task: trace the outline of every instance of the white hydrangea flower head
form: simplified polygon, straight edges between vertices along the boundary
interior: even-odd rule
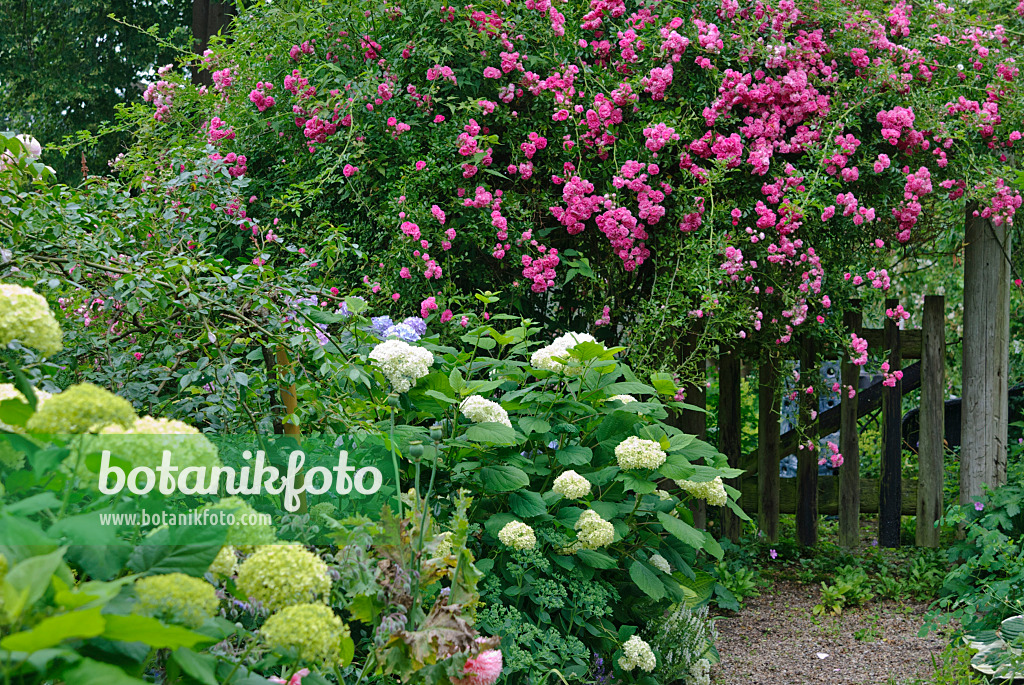
[[[614,527],[610,522],[606,521],[595,511],[590,508],[582,512],[575,526],[578,541],[583,548],[593,550],[608,546],[613,542],[615,533]]]
[[[637,402],[636,398],[630,395],[626,394],[618,394],[620,395],[615,395],[608,398],[608,401],[614,401],[616,400],[624,404],[635,402]]]
[[[667,491],[662,489],[658,489],[653,493],[658,496],[660,501],[668,501],[672,499],[672,495]]]
[[[721,477],[716,477],[713,481],[701,482],[697,482],[685,480],[679,480],[675,481],[679,488],[700,499],[705,499],[708,504],[715,506],[722,506],[727,503],[728,497]]]
[[[535,548],[536,544],[536,536],[534,530],[527,524],[520,521],[511,521],[505,525],[499,533],[498,537],[502,544],[517,550],[526,550]]]
[[[53,355],[63,349],[62,332],[45,298],[32,290],[18,285],[0,283],[0,346],[4,346],[13,341],[17,341],[26,346],[36,349],[45,356]]]
[[[554,481],[551,489],[567,499],[579,499],[591,493],[591,482],[573,470],[568,470],[559,475]]]
[[[710,685],[710,662],[707,658],[702,658],[693,663],[690,668],[690,679],[688,682],[694,685]]]
[[[645,672],[649,672],[653,671],[656,665],[656,658],[648,643],[635,634],[628,639],[622,647],[624,654],[619,660],[619,666],[625,671],[631,671],[638,667]]]
[[[460,405],[460,411],[474,423],[494,422],[503,424],[511,428],[512,426],[507,412],[496,402],[489,400],[477,395],[473,395],[464,399]]]
[[[665,557],[659,554],[654,554],[649,558],[650,564],[667,574],[671,574],[672,570],[671,566]]]
[[[616,446],[615,453],[619,467],[625,470],[642,469],[656,469],[665,462],[667,455],[658,442],[640,438],[636,436],[630,436]]]
[[[397,339],[390,339],[377,345],[369,354],[369,358],[374,361],[391,383],[395,391],[401,393],[407,392],[419,378],[427,375],[434,361],[433,354],[426,350]]]
[[[583,342],[596,342],[595,338],[588,334],[571,332],[557,338],[549,345],[534,352],[531,357],[531,365],[535,368],[556,373],[569,373],[578,372],[579,368],[573,369],[568,367],[562,362],[553,357],[560,357],[565,358],[568,354],[568,350]]]

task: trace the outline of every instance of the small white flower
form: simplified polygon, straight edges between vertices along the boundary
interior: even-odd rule
[[[432,353],[426,350],[396,339],[390,339],[377,345],[369,354],[369,358],[374,361],[391,383],[395,391],[401,393],[407,392],[419,378],[427,375],[434,361]]]
[[[643,640],[638,636],[634,635],[628,639],[622,647],[624,654],[619,660],[619,666],[625,671],[631,671],[638,667],[645,672],[652,672],[656,665],[656,658],[648,643]]]
[[[557,493],[568,499],[579,499],[589,494],[591,490],[591,483],[584,477],[573,470],[568,470],[559,475],[553,482],[552,490]]]
[[[536,545],[536,538],[534,530],[528,525],[520,521],[511,521],[505,525],[499,533],[498,537],[502,544],[517,550],[524,550],[533,549]]]
[[[729,500],[721,477],[716,477],[713,481],[703,482],[696,482],[685,480],[679,480],[675,481],[678,487],[695,497],[706,500],[708,504],[715,506],[723,506]]]
[[[583,342],[596,342],[595,338],[588,334],[571,332],[557,338],[549,345],[534,352],[531,357],[531,365],[535,368],[560,373],[579,373],[580,367],[569,368],[562,362],[553,358],[556,357],[564,358],[568,356],[568,350]]]
[[[626,394],[622,394],[618,395],[615,395],[608,398],[608,401],[614,401],[616,400],[624,404],[635,402],[637,402],[636,398],[630,395]]]
[[[497,403],[476,395],[472,395],[464,399],[460,405],[460,411],[472,421],[475,423],[489,422],[500,423],[512,428],[507,412]]]
[[[671,566],[667,560],[661,554],[654,554],[649,558],[650,564],[667,574],[671,574],[672,571]]]
[[[615,447],[615,454],[619,467],[625,470],[638,469],[656,469],[664,463],[667,455],[661,447],[659,443],[652,440],[647,440],[631,435]]]
[[[580,516],[575,526],[578,542],[586,549],[596,549],[610,545],[614,539],[615,532],[614,527],[610,522],[606,521],[595,511],[587,509]]]

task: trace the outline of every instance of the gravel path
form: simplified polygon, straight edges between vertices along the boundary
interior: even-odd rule
[[[934,633],[925,638],[916,637],[926,605],[920,603],[872,602],[862,608],[844,611],[841,616],[814,617],[811,610],[819,601],[819,593],[815,586],[779,580],[759,597],[749,598],[740,614],[720,617],[718,621],[720,664],[713,668],[712,682],[719,685],[852,685],[898,683],[915,678],[928,678],[932,672],[932,657],[941,653],[945,643],[941,635]],[[854,637],[856,631],[862,631],[860,641]]]

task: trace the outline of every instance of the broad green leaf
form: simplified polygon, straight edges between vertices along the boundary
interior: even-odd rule
[[[667,532],[685,544],[696,549],[700,549],[704,543],[704,536],[702,532],[679,519],[671,516],[663,512],[659,512],[658,515],[659,520]]]
[[[619,567],[619,562],[606,553],[598,550],[580,549],[575,553],[577,557],[587,565],[593,568],[600,569],[611,569]]]
[[[211,641],[210,638],[182,627],[165,625],[155,618],[137,615],[122,616],[110,614],[106,616],[106,627],[101,636],[111,640],[130,642],[141,642],[158,649],[166,648],[171,649],[182,647],[191,648],[198,644]]]
[[[469,427],[465,434],[468,439],[476,442],[492,444],[507,445],[516,443],[516,432],[511,428],[501,423],[487,422],[475,424]]]
[[[145,575],[156,575],[179,572],[195,577],[202,577],[222,547],[227,534],[226,526],[201,526],[203,527],[168,528],[157,531],[146,539],[145,543],[136,547],[128,561],[128,565],[132,570]]]
[[[629,575],[639,589],[653,599],[657,600],[662,599],[665,595],[665,588],[664,584],[658,577],[656,573],[639,560],[634,560],[629,567]]]
[[[527,474],[517,467],[506,465],[483,467],[480,473],[484,488],[492,492],[508,492],[518,490],[529,486],[529,478]]]
[[[550,424],[545,420],[529,416],[524,416],[519,418],[518,423],[520,427],[527,436],[533,433],[544,434],[551,430]]]
[[[638,394],[648,394],[652,395],[657,393],[657,390],[651,386],[637,381],[620,382],[612,383],[602,389],[608,397],[623,394],[633,395]]]
[[[96,637],[103,632],[106,623],[99,607],[90,609],[60,614],[44,619],[29,630],[13,634],[0,641],[0,647],[11,651],[34,652],[38,650],[54,647],[66,639]]]
[[[84,659],[72,667],[63,672],[63,682],[76,685],[146,685],[144,681],[129,675],[120,668],[111,664],[95,661],[91,659]]]
[[[568,466],[590,464],[593,457],[593,451],[588,447],[577,445],[569,445],[556,451],[556,460],[561,464]]]
[[[214,656],[207,654],[198,654],[189,649],[179,648],[172,653],[172,657],[182,671],[204,685],[220,685],[216,675],[216,669],[218,661]]]
[[[531,518],[543,515],[547,513],[547,507],[541,495],[532,491],[520,490],[511,494],[509,498],[509,505],[513,512],[523,518]]]
[[[704,550],[719,560],[723,559],[724,552],[721,546],[711,533],[703,530],[704,544]]]
[[[50,553],[31,557],[22,561],[11,568],[3,579],[4,596],[6,601],[10,589],[14,592],[15,601],[23,602],[21,610],[32,605],[43,596],[50,584],[53,576],[62,562],[66,548],[60,548]],[[6,608],[9,612],[13,609],[9,604]]]

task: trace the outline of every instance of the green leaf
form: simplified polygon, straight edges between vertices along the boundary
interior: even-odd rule
[[[46,510],[51,510],[60,507],[61,502],[52,491],[47,491],[10,504],[3,509],[10,514],[17,514],[26,516]]]
[[[180,572],[194,577],[202,577],[222,547],[227,534],[226,526],[210,526],[160,529],[148,537],[144,543],[136,547],[128,561],[128,565],[132,570],[145,575],[156,575]]]
[[[429,389],[424,392],[425,395],[432,397],[450,405],[455,404],[458,400],[443,393],[432,389]]]
[[[671,516],[664,512],[658,512],[658,519],[668,533],[685,544],[696,549],[700,549],[703,545],[704,541],[704,536],[702,532],[679,519]]]
[[[471,441],[490,444],[508,445],[516,443],[516,434],[513,429],[501,423],[487,422],[472,425],[466,432],[466,437]]]
[[[453,369],[449,375],[449,382],[453,390],[457,392],[461,391],[465,386],[465,381],[462,375],[458,369]]]
[[[204,685],[220,685],[215,674],[218,661],[214,656],[207,654],[198,654],[186,648],[178,648],[173,652],[172,657],[182,670],[185,673]]]
[[[718,583],[711,574],[701,571],[696,572],[696,579],[689,579],[685,574],[680,571],[675,571],[672,576],[682,586],[690,590],[684,602],[691,609],[701,607],[710,601],[714,594],[715,585]]]
[[[623,485],[625,491],[633,491],[641,495],[653,493],[657,488],[657,484],[645,478],[641,477],[629,472],[623,471],[617,478]]]
[[[619,567],[619,562],[606,553],[598,550],[580,549],[575,553],[577,557],[587,565],[593,568],[600,569],[611,569]]]
[[[665,586],[654,571],[646,567],[646,565],[638,560],[634,560],[629,568],[629,575],[638,588],[654,600],[661,600],[665,595]]]
[[[532,491],[520,490],[510,495],[509,500],[510,509],[522,518],[531,518],[543,515],[547,513],[547,507],[541,495]]]
[[[106,616],[107,625],[101,636],[111,640],[130,642],[141,642],[158,649],[166,648],[171,649],[182,647],[190,648],[200,643],[211,642],[210,638],[182,627],[165,625],[155,618],[140,615],[122,616],[110,614]]]
[[[30,630],[13,634],[0,641],[0,647],[12,651],[33,652],[55,646],[67,639],[96,637],[104,631],[105,621],[100,608],[96,607],[91,609],[60,614],[43,619]]]
[[[529,476],[519,468],[508,465],[482,467],[480,474],[484,488],[492,492],[508,492],[518,490],[529,486]]]
[[[631,382],[620,382],[612,383],[602,389],[608,397],[623,394],[647,394],[652,395],[657,394],[657,390],[652,386],[636,381]]]
[[[551,430],[550,424],[545,420],[529,416],[524,416],[519,418],[518,423],[520,427],[527,436],[533,433],[544,434]]]
[[[119,667],[90,659],[85,659],[63,673],[63,682],[76,685],[147,685],[144,681],[127,674]]]
[[[724,551],[719,543],[712,534],[706,531],[703,531],[704,543],[704,550],[719,560],[723,559]]]
[[[588,447],[577,445],[568,445],[556,451],[556,459],[560,464],[567,465],[589,465],[593,457],[593,451]]]
[[[40,599],[49,587],[53,576],[62,562],[66,548],[60,548],[47,554],[29,557],[12,567],[3,579],[3,593],[8,613],[12,613],[15,609],[10,602],[14,601],[18,605],[17,614]]]

